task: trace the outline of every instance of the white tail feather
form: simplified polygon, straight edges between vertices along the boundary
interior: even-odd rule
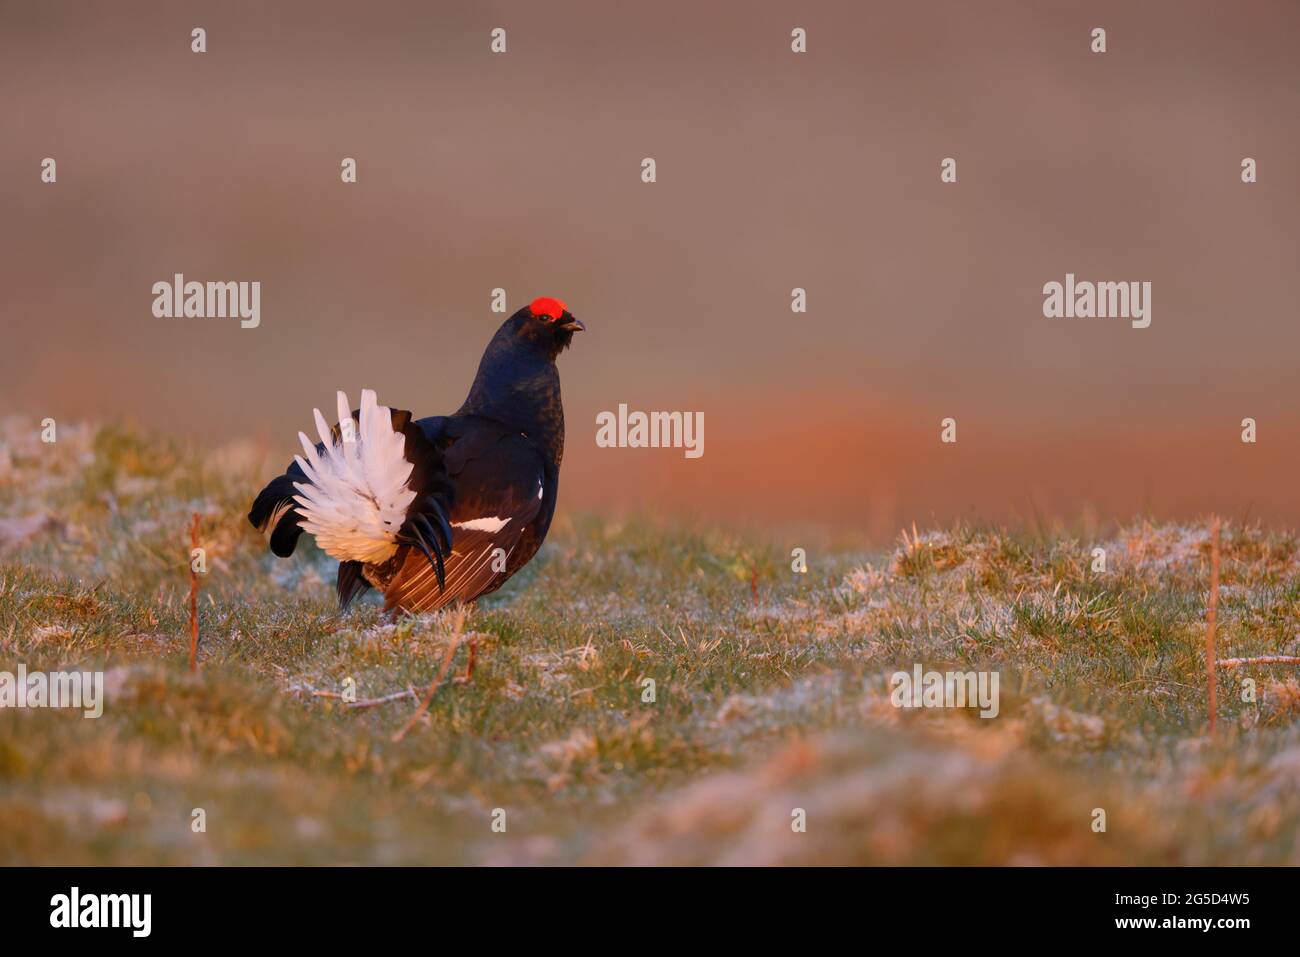
[[[305,453],[294,458],[309,481],[294,484],[300,494],[294,497],[303,517],[300,524],[326,553],[341,561],[384,562],[397,550],[396,537],[416,493],[406,486],[414,466],[404,457],[405,437],[392,429],[390,408],[378,406],[374,390],[362,390],[359,428],[353,429],[348,399],[342,391],[336,396],[341,435],[336,443],[320,410],[313,410],[317,430],[325,449],[322,455],[304,433],[298,433]]]

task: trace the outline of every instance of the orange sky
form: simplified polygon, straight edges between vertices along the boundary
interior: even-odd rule
[[[541,293],[563,297],[590,328],[561,360],[569,428],[561,506],[642,509],[772,524],[835,523],[887,538],[902,524],[955,518],[1190,516],[1212,510],[1295,522],[1300,417],[1293,366],[1300,342],[1292,287],[1300,248],[1300,194],[1294,180],[1300,110],[1299,8],[1289,2],[1177,3],[1129,3],[675,4],[616,9],[599,3],[96,5],[72,13],[29,1],[0,7],[0,187],[6,240],[0,411],[71,418],[119,415],[211,445],[252,435],[290,456],[296,431],[340,389],[378,388],[381,401],[430,415],[456,408],[494,326],[490,290],[505,287],[513,309]],[[675,450],[596,449],[595,414],[622,404],[705,412],[706,456],[688,462]],[[1082,279],[1153,283],[1153,325],[1136,331],[1120,320],[1045,320],[1041,286],[1070,272]],[[154,319],[150,286],[179,272],[196,279],[261,281],[263,322]],[[1237,440],[1244,415],[1260,421],[1257,446]],[[789,29],[808,29],[809,54],[789,53]],[[1239,182],[1241,157],[1259,159],[1259,183]],[[359,183],[339,183],[341,157],[358,159]],[[190,28],[207,27],[209,53],[189,52]],[[507,27],[508,54],[492,56],[487,33]],[[1088,32],[1106,26],[1110,51],[1090,54]],[[958,419],[958,444],[938,443],[943,417]],[[792,287],[808,289],[809,313],[790,314]],[[938,182],[942,157],[958,159],[958,183]],[[640,183],[642,157],[657,158],[659,182]],[[40,183],[39,162],[57,158],[58,184]]]

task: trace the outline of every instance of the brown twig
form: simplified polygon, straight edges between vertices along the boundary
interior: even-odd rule
[[[1219,659],[1216,663],[1218,667],[1229,668],[1257,665],[1273,665],[1277,664],[1294,665],[1300,665],[1300,656],[1284,655],[1267,655],[1263,656]]]
[[[199,636],[197,606],[199,583],[198,573],[194,567],[194,550],[198,548],[199,521],[200,517],[198,513],[193,513],[190,534],[191,543],[190,562],[190,625],[191,637],[189,659],[189,670],[191,674],[196,673]]]
[[[351,709],[369,708],[409,698],[417,698],[416,693],[411,689],[405,690],[376,698],[361,699],[356,701],[343,701],[344,706]],[[343,695],[338,692],[322,690],[312,690],[308,693],[314,697],[321,697],[335,699],[343,699]]]
[[[465,615],[465,605],[459,605],[452,635],[448,643],[438,675],[431,684],[424,698],[418,707],[401,729],[394,733],[391,740],[395,742],[401,741],[409,731],[427,711],[435,693],[444,681],[450,668],[455,652],[460,644]]]
[[[1211,564],[1211,576],[1206,638],[1206,651],[1208,682],[1207,687],[1208,697],[1209,731],[1212,735],[1215,731],[1217,714],[1216,663],[1216,650],[1215,646],[1219,584],[1220,548],[1220,522],[1216,516],[1212,523]]]
[[[465,674],[457,677],[452,681],[456,684],[465,684],[471,681],[473,676],[476,662],[477,644],[477,636],[472,631],[468,639],[468,660]]]

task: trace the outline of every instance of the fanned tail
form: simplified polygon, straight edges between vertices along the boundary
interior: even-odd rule
[[[417,493],[406,486],[414,465],[405,458],[405,437],[391,427],[391,410],[378,406],[373,390],[363,390],[358,424],[348,413],[347,395],[338,392],[338,407],[343,416],[337,434],[329,427],[319,410],[313,410],[322,446],[315,446],[303,433],[299,433],[304,455],[294,457],[306,480],[294,484],[302,529],[313,535],[321,548],[337,560],[379,564],[391,557],[397,550],[397,534]]]
[[[453,488],[441,454],[406,411],[379,406],[373,390],[363,390],[359,411],[350,413],[346,393],[337,393],[338,424],[331,427],[318,409],[312,410],[319,443],[299,432],[302,452],[282,475],[276,477],[258,494],[248,515],[250,522],[267,536],[272,552],[281,557],[291,555],[302,531],[311,533],[323,551],[340,561],[338,592],[342,608],[369,587],[365,566],[379,566],[411,547],[423,553],[440,584],[444,581],[444,563],[451,551],[449,518]]]

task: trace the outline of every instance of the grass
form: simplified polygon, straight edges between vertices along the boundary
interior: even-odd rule
[[[372,603],[339,617],[332,594],[333,563],[307,543],[291,561],[275,561],[242,516],[273,463],[248,446],[209,455],[122,427],[61,426],[57,443],[45,445],[30,422],[6,421],[0,437],[0,670],[103,669],[108,701],[99,720],[62,710],[0,710],[0,863],[179,864],[497,863],[1178,864],[1300,863],[1300,684],[1284,666],[1222,672],[1218,735],[1206,737],[1203,625],[1208,577],[1208,527],[1134,524],[1099,542],[968,527],[904,534],[889,552],[832,550],[701,527],[561,514],[539,558],[464,621],[479,649],[472,681],[443,686],[407,736],[392,740],[419,703],[409,698],[359,710],[312,691],[341,692],[354,681],[358,699],[428,690],[452,636],[452,613],[387,620]],[[1218,652],[1220,657],[1300,651],[1300,555],[1294,533],[1225,525]],[[919,662],[927,669],[998,670],[1001,714],[986,721],[965,710],[896,710],[890,703],[888,675]],[[188,675],[188,524],[197,511],[209,570],[201,582],[199,675]],[[790,549],[809,549],[808,573],[790,571]],[[1106,548],[1106,572],[1093,571],[1095,547]],[[806,814],[806,832],[791,830],[795,809]],[[1099,807],[1107,830],[1092,830]]]

